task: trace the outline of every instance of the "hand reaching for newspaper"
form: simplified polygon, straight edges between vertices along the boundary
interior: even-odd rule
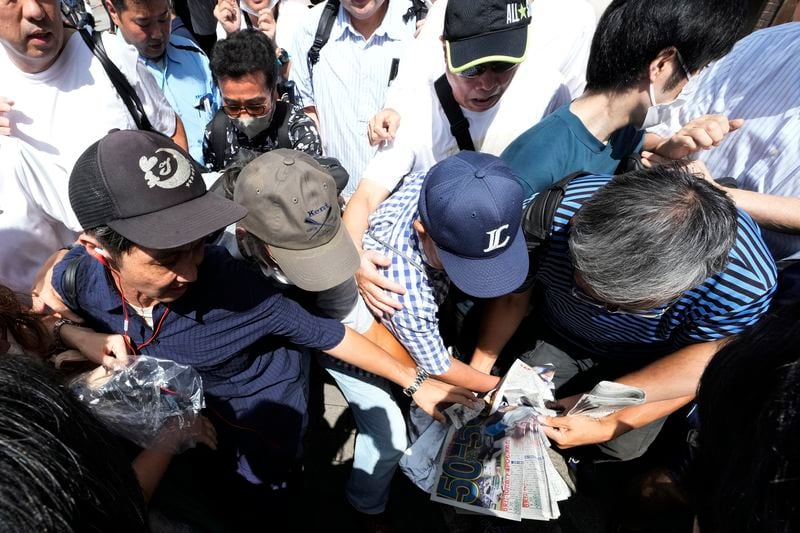
[[[611,415],[600,418],[593,418],[588,416],[579,415],[575,416],[559,416],[555,417],[539,416],[538,420],[544,433],[552,443],[562,449],[566,449],[579,446],[602,443],[615,438],[617,426],[615,417]]]
[[[451,385],[432,378],[425,381],[417,391],[412,396],[415,402],[424,412],[438,421],[444,423],[445,421],[445,415],[436,407],[440,404],[449,404],[458,403],[474,409],[477,402],[475,395],[467,389]]]

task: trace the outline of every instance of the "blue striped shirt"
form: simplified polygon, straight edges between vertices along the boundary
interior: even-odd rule
[[[551,243],[544,253],[536,280],[537,286],[543,293],[545,301],[533,304],[550,328],[585,353],[616,358],[639,356],[658,357],[694,343],[717,340],[739,333],[757,321],[769,306],[776,282],[776,268],[757,226],[747,214],[740,210],[738,237],[729,254],[728,264],[723,271],[708,278],[701,284],[685,293],[660,316],[651,318],[607,311],[573,296],[574,281],[572,263],[568,243],[570,220],[586,200],[611,180],[612,176],[584,176],[571,182],[554,218]],[[664,307],[652,310],[654,315]]]
[[[755,32],[740,41],[729,54],[707,69],[685,89],[687,101],[680,110],[677,122],[683,124],[703,114],[720,114],[745,120],[744,126],[732,133],[717,147],[697,154],[707,165],[714,177],[731,176],[737,178],[739,187],[759,192],[785,196],[800,196],[800,22],[779,25]],[[800,255],[800,236],[764,231],[764,238],[776,259]],[[676,123],[671,129],[679,129]]]
[[[378,147],[370,146],[367,135],[368,120],[383,108],[393,60],[401,57],[415,30],[415,19],[403,23],[403,16],[412,4],[407,0],[387,0],[389,5],[383,21],[370,38],[366,39],[354,29],[346,10],[341,6],[327,43],[321,50],[319,60],[310,76],[307,61],[307,54],[312,45],[325,2],[312,9],[306,23],[298,30],[292,50],[295,59],[291,74],[304,107],[316,107],[325,155],[337,158],[350,175],[350,180],[343,192],[344,197],[352,195],[367,164],[374,156]]]
[[[272,474],[285,471],[294,459],[301,434],[301,421],[307,411],[301,368],[301,347],[328,350],[339,344],[345,335],[344,326],[336,320],[313,316],[270,286],[266,279],[244,262],[235,260],[222,248],[207,245],[196,281],[192,282],[184,295],[167,305],[159,303],[153,309],[154,324],[163,322],[154,340],[140,351],[144,354],[167,359],[194,367],[202,378],[210,415],[220,432],[227,432],[236,448],[232,463],[238,463],[238,472],[252,483],[269,481]],[[96,332],[123,333],[124,318],[122,298],[100,262],[90,257],[83,247],[76,247],[54,268],[53,285],[60,295],[64,294],[64,274],[68,261],[81,256],[76,279],[79,313]],[[133,343],[142,344],[154,335],[153,329],[137,313],[129,312],[129,334]]]
[[[384,324],[403,345],[419,366],[434,375],[446,372],[450,367],[450,358],[439,332],[437,314],[439,306],[445,299],[449,286],[449,279],[444,271],[432,268],[426,262],[417,234],[411,225],[418,217],[418,200],[425,173],[419,172],[407,176],[400,188],[378,207],[369,220],[369,227],[363,239],[364,250],[374,250],[390,258],[392,263],[383,273],[389,280],[398,283],[406,289],[406,294],[386,293],[398,300],[404,307],[389,317],[384,316],[382,320]]]

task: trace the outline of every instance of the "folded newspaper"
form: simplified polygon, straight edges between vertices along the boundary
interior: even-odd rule
[[[502,381],[490,406],[482,403],[475,410],[456,404],[444,411],[449,421],[438,458],[438,465],[431,489],[432,500],[470,511],[519,521],[523,519],[549,520],[560,517],[558,503],[571,495],[570,489],[553,464],[548,453],[549,441],[541,430],[537,419],[537,415],[556,416],[556,412],[544,406],[553,401],[553,366],[532,367],[517,359]],[[583,396],[570,413],[591,416],[604,416],[618,409],[644,402],[644,394],[641,390],[609,382],[603,382]],[[439,425],[433,429],[439,434],[445,430]],[[419,476],[427,484],[431,477]]]

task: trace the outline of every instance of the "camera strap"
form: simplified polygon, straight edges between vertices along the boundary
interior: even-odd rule
[[[100,62],[123,102],[134,120],[138,129],[146,131],[154,131],[152,125],[147,117],[140,99],[131,85],[129,81],[119,69],[109,58],[103,45],[101,32],[93,32],[90,34],[86,29],[82,28],[77,30],[93,54]]]

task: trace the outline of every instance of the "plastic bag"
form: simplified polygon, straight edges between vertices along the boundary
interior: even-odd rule
[[[77,376],[70,384],[71,391],[114,433],[131,441],[144,448],[155,448],[174,453],[179,453],[195,445],[190,429],[205,405],[201,378],[193,368],[170,361],[146,356],[139,356],[130,365],[110,372],[103,367]]]

